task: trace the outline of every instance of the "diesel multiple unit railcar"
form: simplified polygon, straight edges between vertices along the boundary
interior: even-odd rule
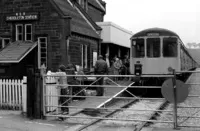
[[[154,77],[155,78],[166,78],[167,76],[172,74],[172,69],[175,69],[177,71],[186,71],[191,70],[197,67],[197,63],[192,57],[189,53],[187,49],[184,45],[179,36],[175,33],[169,30],[161,28],[151,28],[139,32],[135,34],[131,37],[131,44],[130,65],[130,70],[131,74],[140,75],[141,77],[146,75],[150,78]],[[138,68],[139,66],[139,70],[138,72]]]

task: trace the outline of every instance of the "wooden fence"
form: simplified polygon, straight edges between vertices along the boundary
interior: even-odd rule
[[[27,77],[23,77],[23,80],[18,80],[4,79],[0,79],[0,109],[11,110],[21,110],[22,112],[26,112],[27,110]]]

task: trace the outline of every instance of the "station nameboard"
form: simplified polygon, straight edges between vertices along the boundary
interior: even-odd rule
[[[16,21],[31,20],[38,20],[39,18],[39,16],[37,12],[27,12],[29,13],[25,12],[18,12],[20,13],[16,13],[11,15],[6,16],[6,21]]]

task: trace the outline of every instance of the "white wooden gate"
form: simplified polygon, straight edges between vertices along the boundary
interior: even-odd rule
[[[4,109],[5,110],[21,110],[22,112],[26,112],[27,110],[27,77],[23,77],[23,80],[9,79],[0,79],[0,110]]]
[[[59,99],[58,95],[60,95],[60,89],[56,88],[57,87],[56,83],[57,85],[57,82],[55,78],[56,77],[47,77],[45,83],[46,81],[46,89],[45,87],[46,93],[45,91],[46,96],[45,99],[46,97],[45,101],[46,105],[48,105],[45,110],[48,112],[54,112],[54,111],[58,112]]]

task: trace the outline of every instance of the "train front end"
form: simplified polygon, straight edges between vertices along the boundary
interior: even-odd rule
[[[143,76],[152,78],[153,77],[162,77],[164,78],[172,74],[172,69],[179,70],[180,68],[180,55],[179,50],[178,37],[170,32],[165,31],[167,30],[155,29],[150,29],[152,30],[143,31],[138,33],[131,38],[131,44],[130,65],[131,68],[130,71],[133,75],[144,77]]]

